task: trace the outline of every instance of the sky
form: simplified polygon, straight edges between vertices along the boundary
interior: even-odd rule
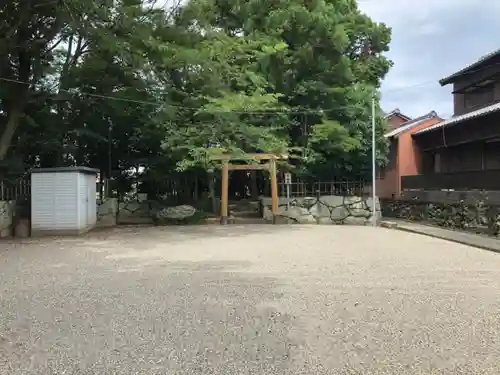
[[[482,56],[500,47],[500,24],[497,19],[500,12],[500,1],[495,0],[358,0],[359,7],[375,21],[384,23],[392,28],[392,40],[387,57],[393,61],[394,65],[384,80],[382,87],[382,108],[387,112],[397,108],[403,113],[413,118],[434,110],[443,118],[449,118],[453,113],[451,86],[440,87],[438,80],[447,76],[476,61]]]

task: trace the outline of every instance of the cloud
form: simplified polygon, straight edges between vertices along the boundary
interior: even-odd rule
[[[403,113],[413,116],[418,116],[435,109],[441,116],[448,117],[453,113],[451,87],[440,87],[438,80],[477,60],[482,56],[500,47],[500,43],[492,36],[500,34],[500,24],[497,20],[500,13],[500,1],[495,0],[400,0],[358,0],[359,8],[377,22],[383,22],[393,29],[392,39],[390,52],[386,55],[395,63],[382,85],[382,106],[388,111],[398,107]]]

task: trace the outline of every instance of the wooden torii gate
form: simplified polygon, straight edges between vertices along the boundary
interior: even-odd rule
[[[247,153],[249,154],[237,155],[228,154],[226,155],[212,156],[210,160],[222,162],[221,203],[221,224],[224,225],[228,224],[228,200],[229,178],[229,170],[244,170],[248,171],[255,170],[266,170],[270,172],[273,222],[274,224],[278,209],[279,203],[277,177],[277,169],[276,164],[277,160],[289,159],[287,155],[280,155],[264,153]],[[232,164],[231,161],[246,161],[244,160],[250,161],[254,160],[259,161],[264,161],[267,163],[261,164]]]

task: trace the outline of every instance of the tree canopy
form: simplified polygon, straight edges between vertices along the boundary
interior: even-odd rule
[[[196,0],[163,4],[148,0],[12,0],[0,5],[0,159],[7,165],[43,166],[88,165],[99,169],[105,174],[140,166],[160,178],[170,172],[210,169],[210,154],[221,152],[279,152],[294,155],[292,162],[298,173],[318,179],[366,179],[370,172],[371,128],[371,99],[377,97],[378,160],[384,164],[386,148],[382,135],[384,123],[376,92],[392,63],[384,56],[390,41],[390,28],[372,20],[360,11],[355,0]]]

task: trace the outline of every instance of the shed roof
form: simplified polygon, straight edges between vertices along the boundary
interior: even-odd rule
[[[65,167],[43,168],[35,168],[31,170],[31,173],[61,173],[76,172],[95,175],[95,174],[99,173],[99,170],[97,169],[87,167],[79,166],[75,166],[73,167]]]

